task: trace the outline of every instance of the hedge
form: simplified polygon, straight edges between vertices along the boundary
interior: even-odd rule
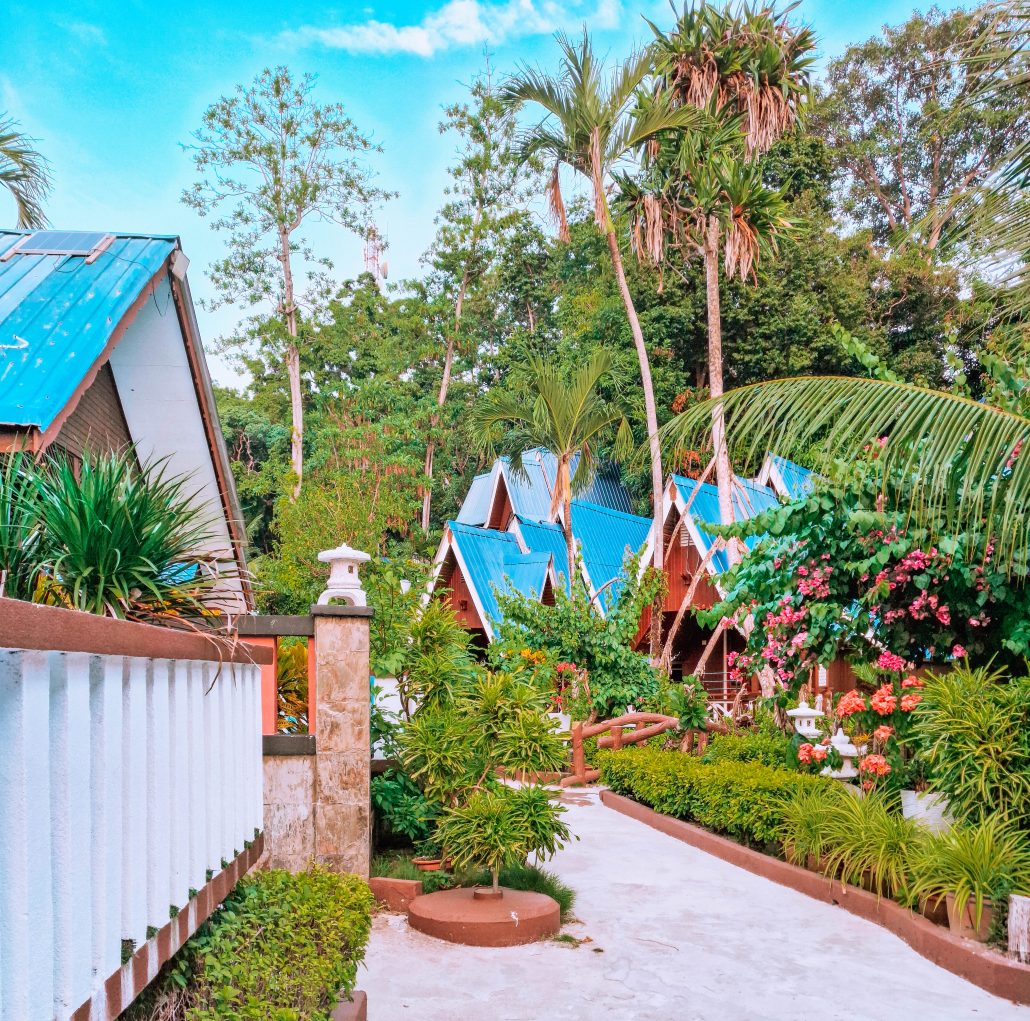
[[[647,748],[631,748],[599,753],[598,760],[602,782],[617,793],[628,796],[664,814],[695,822],[715,832],[722,833],[751,846],[764,847],[776,842],[782,821],[781,807],[801,791],[831,784],[827,778],[768,767],[756,762],[722,761],[712,763],[678,752]]]
[[[702,757],[702,762],[711,763],[726,761],[757,762],[767,766],[784,768],[790,765],[792,754],[791,739],[781,733],[759,731],[736,734],[714,735]]]
[[[326,1021],[339,999],[353,990],[370,931],[374,901],[368,885],[357,876],[336,874],[318,866],[296,875],[281,871],[258,872],[242,879],[223,904],[174,957],[165,974],[125,1016],[132,1019],[172,1019],[186,1021]]]

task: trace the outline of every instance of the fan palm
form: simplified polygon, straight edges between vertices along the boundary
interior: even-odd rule
[[[525,134],[521,149],[523,158],[540,157],[551,169],[546,195],[563,240],[570,239],[560,183],[560,169],[564,165],[585,176],[591,183],[595,223],[605,237],[638,356],[643,390],[650,457],[655,524],[654,565],[660,570],[663,560],[663,477],[656,408],[649,359],[639,320],[625,275],[619,242],[608,199],[607,184],[616,165],[663,131],[680,130],[700,123],[701,114],[689,108],[674,109],[668,101],[658,101],[634,112],[637,94],[653,69],[650,50],[636,53],[606,76],[602,62],[597,59],[586,31],[577,46],[563,34],[556,37],[561,51],[561,69],[557,77],[526,67],[508,81],[501,93],[509,104],[535,103],[545,110],[545,119]]]
[[[609,352],[597,350],[578,368],[568,375],[556,364],[534,356],[527,363],[528,381],[517,393],[497,389],[490,391],[473,411],[472,426],[478,442],[489,448],[496,443],[503,427],[506,445],[511,451],[514,471],[521,471],[521,453],[529,448],[544,447],[557,459],[556,483],[552,493],[551,516],[556,517],[560,508],[567,555],[568,582],[571,588],[575,574],[575,551],[571,504],[572,494],[588,486],[595,469],[594,451],[599,444],[614,439],[612,452],[617,458],[627,455],[632,448],[632,433],[623,411],[616,405],[605,400],[598,392],[598,384],[612,372],[613,362]],[[572,461],[579,458],[573,473]]]
[[[719,258],[722,251],[727,278],[753,279],[761,252],[793,229],[782,193],[765,187],[755,158],[800,122],[808,92],[814,40],[811,31],[794,29],[786,20],[793,6],[778,16],[771,7],[719,8],[703,3],[684,7],[673,30],[666,35],[653,25],[656,75],[653,102],[695,108],[704,115],[704,131],[668,138],[648,146],[649,181],[635,203],[637,249],[660,263],[667,243],[682,256],[702,255],[705,267],[710,394],[717,399],[723,392]],[[715,403],[710,415],[721,521],[733,523],[732,478],[721,405]]]
[[[47,219],[43,211],[43,204],[51,188],[51,181],[48,162],[33,147],[31,140],[19,130],[17,122],[5,115],[0,115],[0,187],[6,188],[15,201],[17,213],[17,227],[24,229],[37,229],[46,225]]]

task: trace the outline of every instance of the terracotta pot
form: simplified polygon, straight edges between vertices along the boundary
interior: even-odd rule
[[[425,872],[437,871],[441,870],[442,864],[442,859],[418,858],[413,858],[413,863],[420,871]]]
[[[806,866],[808,870],[822,874],[828,874],[828,857],[824,855],[817,857],[809,853],[806,860]]]
[[[951,931],[963,937],[975,940],[979,942],[986,942],[988,933],[993,919],[993,906],[990,899],[984,900],[979,926],[975,925],[975,902],[971,897],[967,902],[964,910],[960,915],[956,908],[955,897],[951,894],[946,894],[946,900],[948,920]]]
[[[922,897],[919,903],[919,912],[930,921],[937,925],[944,927],[949,926],[949,920],[947,906],[943,899],[939,900],[934,898],[926,897]]]

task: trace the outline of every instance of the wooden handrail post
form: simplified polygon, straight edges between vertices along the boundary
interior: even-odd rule
[[[623,725],[614,725],[611,727],[612,743],[613,750],[620,750],[623,746]]]
[[[581,778],[585,777],[585,760],[583,744],[583,724],[581,721],[573,722],[571,729],[572,751],[572,773],[574,777]]]

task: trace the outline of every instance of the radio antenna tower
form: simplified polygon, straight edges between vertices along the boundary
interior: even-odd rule
[[[374,225],[370,225],[365,233],[364,256],[364,263],[365,271],[373,276],[377,284],[388,277],[388,265],[383,256],[386,246],[385,242],[382,236]]]

